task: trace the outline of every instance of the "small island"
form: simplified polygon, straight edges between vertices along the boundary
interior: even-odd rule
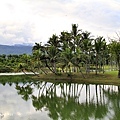
[[[62,31],[59,35],[53,34],[49,39],[47,43],[45,44],[39,43],[35,43],[35,44],[32,49],[32,54],[25,54],[15,55],[11,54],[7,55],[3,54],[0,55],[0,72],[3,73],[13,73],[22,72],[26,75],[21,77],[29,77],[34,80],[43,80],[53,82],[73,82],[89,84],[105,84],[120,85],[120,44],[119,40],[110,39],[109,43],[103,36],[93,37],[90,32],[79,29],[77,24],[72,24],[72,28],[69,32],[67,31]],[[31,75],[25,74],[28,72],[32,72],[33,74]],[[0,80],[4,80],[3,79],[4,76],[0,76]],[[17,76],[5,76],[7,77],[15,77]]]

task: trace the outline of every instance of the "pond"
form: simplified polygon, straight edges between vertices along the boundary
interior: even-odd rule
[[[53,83],[38,81],[34,81],[36,82],[26,82],[14,83],[10,82],[4,83],[0,83],[0,119],[5,120],[118,120],[120,117],[120,90],[119,86],[103,85],[91,85],[67,83]]]

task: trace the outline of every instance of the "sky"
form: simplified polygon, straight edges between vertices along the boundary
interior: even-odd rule
[[[4,85],[4,86],[0,84],[0,94],[1,92],[0,97],[0,120],[37,120],[42,118],[42,120],[50,120],[49,116],[48,115],[49,112],[46,109],[46,112],[43,108],[41,111],[36,111],[32,104],[32,102],[33,101],[29,100],[27,102],[24,100],[23,100],[21,95],[18,95],[18,91],[15,89],[15,85],[9,86],[8,84]],[[37,93],[38,95],[38,92],[36,89]],[[1,117],[2,115],[3,117],[3,118]]]
[[[120,29],[120,0],[0,0],[0,44],[10,45],[19,44],[28,44],[28,43],[32,44],[41,42],[45,44],[53,34],[60,35],[60,32],[65,31],[71,31],[71,28],[72,24],[78,24],[78,29],[82,29],[83,31],[87,31],[92,33],[90,34],[96,37],[99,36],[103,36],[107,39],[109,37],[116,37],[116,32],[119,33]]]

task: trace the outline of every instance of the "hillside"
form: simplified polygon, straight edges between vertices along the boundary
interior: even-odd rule
[[[8,46],[10,45],[0,45],[0,54],[4,54],[8,55],[9,54],[25,54],[23,53],[27,54],[31,54],[32,52],[32,46],[18,45]]]

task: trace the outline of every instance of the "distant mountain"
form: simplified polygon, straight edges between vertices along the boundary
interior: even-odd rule
[[[12,54],[19,54],[17,55],[22,54],[31,54],[32,52],[32,46],[28,45],[24,45],[18,44],[20,45],[15,45],[11,46],[7,45],[0,45],[0,54],[7,54],[5,55]]]
[[[14,44],[14,46],[33,46],[33,43],[23,43],[21,44]]]

